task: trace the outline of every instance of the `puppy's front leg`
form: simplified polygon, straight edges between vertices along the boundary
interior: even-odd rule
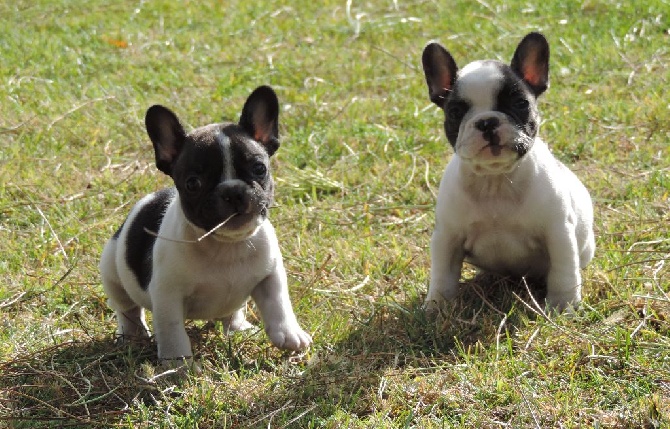
[[[259,283],[252,292],[252,297],[259,309],[265,325],[266,332],[273,344],[280,348],[298,351],[305,349],[311,344],[312,340],[310,335],[303,331],[299,325],[293,312],[288,292],[287,280],[285,270],[280,259],[275,271]]]
[[[192,354],[190,340],[186,332],[184,322],[184,307],[183,296],[176,294],[169,294],[166,290],[162,290],[152,298],[152,309],[154,333],[156,338],[159,359],[163,360],[192,359]]]
[[[546,302],[547,308],[562,311],[570,306],[575,307],[581,300],[581,276],[579,264],[579,255],[574,225],[567,223],[567,224],[552,228],[548,232],[547,240],[550,264],[547,280],[547,291]]]
[[[445,231],[445,229],[438,226],[434,231],[431,240],[431,262],[430,283],[429,288],[425,302],[425,307],[429,310],[437,308],[439,303],[445,300],[453,299],[458,293],[458,288],[464,256],[463,244],[461,239]]]

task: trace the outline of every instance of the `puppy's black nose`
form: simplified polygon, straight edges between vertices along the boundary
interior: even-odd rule
[[[240,185],[229,185],[227,184],[219,187],[219,195],[222,200],[229,205],[238,213],[244,213],[248,210],[249,200],[245,187]]]
[[[495,130],[500,124],[499,118],[493,117],[491,118],[481,119],[475,122],[474,126],[478,130],[485,133],[489,133]]]

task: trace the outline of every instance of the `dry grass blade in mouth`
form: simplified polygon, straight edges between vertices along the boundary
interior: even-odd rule
[[[233,213],[227,218],[223,221],[214,227],[196,240],[199,242],[216,231],[219,228],[224,225],[238,213]]]
[[[197,243],[201,241],[213,233],[219,228],[224,225],[238,213],[234,213],[230,215],[230,216],[220,223],[195,240],[183,240],[170,238],[160,235],[156,232],[152,231],[145,227],[144,230],[147,233],[155,237],[168,241],[180,243]]]

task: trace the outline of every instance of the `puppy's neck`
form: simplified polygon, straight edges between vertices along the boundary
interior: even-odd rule
[[[525,190],[528,186],[529,170],[532,166],[528,158],[532,155],[529,153],[517,162],[514,168],[509,172],[497,174],[482,174],[474,170],[473,166],[466,163],[459,159],[459,175],[465,192],[473,199],[477,201],[492,199],[500,199],[519,203],[523,200]]]

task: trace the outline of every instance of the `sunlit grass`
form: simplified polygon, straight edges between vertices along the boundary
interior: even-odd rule
[[[670,191],[669,18],[667,2],[469,2],[385,1],[257,2],[71,2],[4,2],[0,9],[0,172],[0,423],[13,427],[424,427],[661,427],[670,424],[670,307],[668,274]],[[205,372],[177,382],[157,373],[154,344],[123,346],[113,343],[115,320],[105,301],[97,269],[101,248],[140,196],[171,183],[154,167],[151,146],[142,125],[145,109],[156,102],[172,108],[189,127],[237,117],[248,93],[259,84],[271,84],[280,96],[282,145],[274,160],[277,206],[271,211],[286,261],[296,315],[316,341],[305,355],[291,356],[274,349],[261,331],[225,337],[220,326],[189,321],[188,330]],[[433,207],[440,176],[451,152],[442,133],[440,112],[429,102],[419,59],[425,42],[439,39],[461,64],[486,57],[509,61],[517,42],[529,31],[542,31],[551,43],[551,88],[541,99],[542,133],[557,157],[573,168],[591,191],[595,204],[598,253],[584,274],[584,309],[574,317],[546,319],[533,311],[523,286],[466,273],[470,290],[436,320],[427,320],[420,307],[429,274],[428,244],[434,218]]]

